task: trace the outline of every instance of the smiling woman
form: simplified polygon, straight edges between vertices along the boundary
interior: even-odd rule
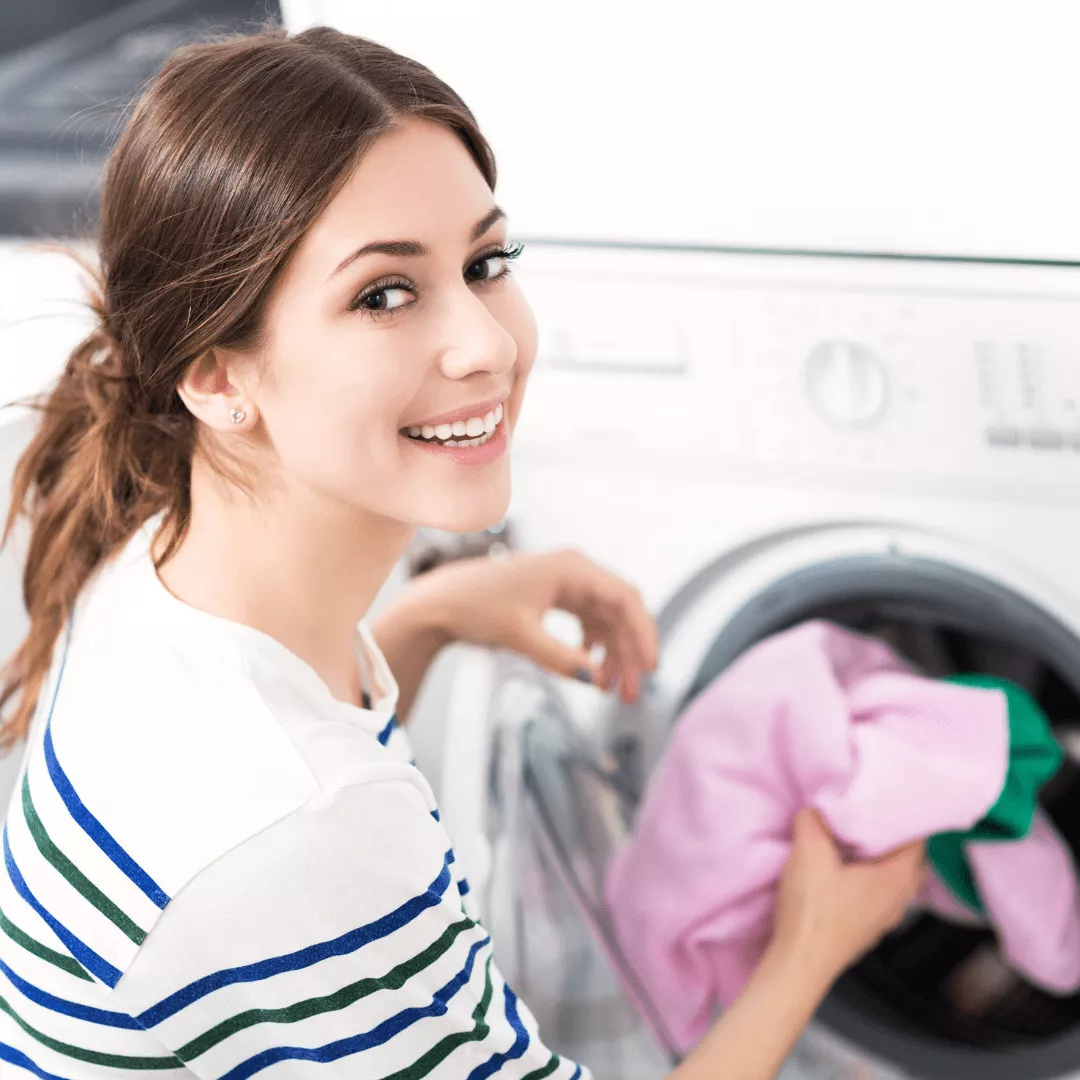
[[[79,346],[41,407],[42,423],[16,472],[10,521],[26,512],[32,531],[23,583],[31,631],[5,671],[6,737],[28,736],[25,765],[4,825],[0,902],[0,1062],[46,1080],[144,1075],[395,1078],[508,1076],[576,1080],[584,1069],[545,1048],[532,1017],[501,978],[466,878],[399,720],[435,651],[454,638],[519,650],[553,670],[612,687],[631,702],[641,673],[655,666],[655,630],[634,588],[571,551],[442,567],[413,584],[372,630],[361,620],[417,525],[472,532],[500,520],[510,499],[509,444],[536,349],[533,319],[509,269],[520,248],[507,242],[505,213],[494,204],[495,162],[464,103],[426,68],[373,43],[319,27],[292,37],[271,28],[178,49],[138,103],[111,156],[103,185],[96,331]],[[892,921],[915,884],[916,852],[851,877],[826,838],[810,829],[796,845],[796,872],[777,935],[784,949],[683,1075],[714,1073],[718,1062],[736,1061],[748,1080],[769,1076],[837,969]],[[542,633],[543,614],[556,606],[581,617],[584,647],[572,649]],[[604,646],[603,665],[589,669],[592,645]]]

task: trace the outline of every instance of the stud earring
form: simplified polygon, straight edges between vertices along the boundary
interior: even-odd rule
[[[244,410],[233,408],[230,413],[231,420],[235,424],[240,424],[246,419],[246,413]]]

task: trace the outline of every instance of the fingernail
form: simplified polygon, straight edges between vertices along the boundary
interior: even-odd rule
[[[574,671],[573,678],[580,682],[592,685],[593,681],[593,676],[590,670],[586,668],[581,668]]]

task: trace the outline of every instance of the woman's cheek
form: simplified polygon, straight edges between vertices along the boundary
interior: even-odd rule
[[[514,370],[514,389],[512,395],[513,408],[512,417],[515,422],[529,374],[535,361],[538,343],[538,332],[534,316],[523,295],[514,284],[515,300],[512,325],[507,325],[517,345],[517,353]]]

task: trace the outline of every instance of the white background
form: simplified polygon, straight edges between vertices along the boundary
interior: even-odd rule
[[[464,96],[494,147],[501,169],[500,194],[518,233],[530,235],[898,251],[1080,258],[1080,63],[1080,5],[1070,0],[739,0],[515,4],[494,0],[413,0],[406,4],[326,0],[283,0],[290,29],[324,22],[380,41],[425,63]]]

